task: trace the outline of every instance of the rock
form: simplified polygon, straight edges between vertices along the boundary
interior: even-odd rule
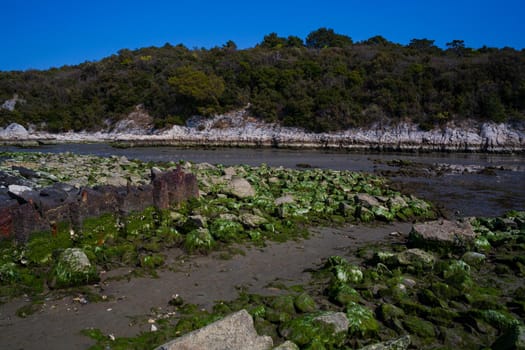
[[[435,256],[421,249],[417,248],[411,248],[413,249],[408,249],[402,252],[397,254],[396,259],[398,264],[406,266],[409,265],[414,265],[429,268],[427,267],[432,267],[436,260]]]
[[[50,231],[51,229],[50,223],[42,217],[32,204],[28,203],[17,205],[10,213],[13,224],[13,232],[12,236],[19,242],[27,242],[31,233],[42,231]]]
[[[236,169],[233,167],[228,167],[224,169],[223,170],[223,175],[229,178],[231,178],[236,175],[237,175]]]
[[[128,180],[125,178],[121,176],[114,176],[107,178],[108,179],[104,182],[108,185],[109,185],[117,187],[123,187],[127,185],[128,184]]]
[[[373,312],[367,308],[354,302],[349,302],[346,309],[346,314],[349,321],[349,330],[350,334],[362,336],[370,336],[376,334],[379,330],[380,326],[374,316]]]
[[[150,169],[151,179],[153,180],[158,176],[162,175],[162,170],[157,167],[153,167]]]
[[[296,296],[294,300],[294,304],[297,310],[303,313],[308,312],[312,312],[316,310],[317,306],[315,302],[312,297],[311,297],[306,293],[302,293],[297,296]]]
[[[288,340],[286,341],[280,345],[272,349],[275,350],[298,350],[301,348],[291,341]]]
[[[256,228],[263,224],[267,223],[269,221],[265,218],[257,215],[247,213],[240,215],[240,220],[242,224],[249,228]]]
[[[160,209],[166,209],[173,205],[177,205],[191,198],[197,198],[199,194],[198,183],[195,175],[190,173],[185,173],[179,168],[172,171],[168,171],[157,175],[152,179],[153,191],[153,201],[155,206]]]
[[[0,139],[6,139],[10,140],[17,139],[26,139],[30,136],[29,135],[28,131],[21,125],[16,123],[12,123],[5,128],[6,129],[0,130]]]
[[[475,252],[467,252],[461,257],[461,261],[462,260],[472,267],[478,268],[478,269],[484,264],[486,259],[486,255],[481,253]]]
[[[191,215],[193,216],[189,216],[188,218],[196,227],[197,228],[202,228],[207,227],[207,219],[201,215]]]
[[[284,204],[290,204],[295,203],[295,198],[291,195],[286,195],[275,199],[273,203],[277,206]]]
[[[390,198],[387,203],[389,208],[394,211],[398,211],[403,208],[407,207],[408,204],[402,196],[395,196],[397,197]]]
[[[470,223],[468,222],[463,222],[443,220],[438,220],[414,225],[409,235],[409,244],[410,244],[416,247],[446,249],[463,249],[473,244],[476,236]]]
[[[205,162],[201,163],[199,163],[195,165],[195,168],[200,171],[207,170],[216,170],[217,168],[217,167],[209,163]]]
[[[8,188],[9,194],[13,195],[15,198],[19,198],[24,192],[29,192],[33,191],[33,189],[27,186],[17,185],[9,185]]]
[[[514,324],[511,328],[506,331],[492,344],[491,349],[498,350],[512,350],[525,349],[525,326],[518,324]]]
[[[52,277],[51,286],[60,288],[65,287],[85,284],[93,282],[98,280],[98,274],[95,266],[92,265],[87,256],[81,248],[66,248],[59,257],[57,262],[52,270]]]
[[[258,336],[253,323],[253,319],[246,310],[241,310],[209,325],[205,327],[189,333],[179,338],[177,338],[155,349],[158,350],[227,350],[245,349],[262,350],[272,349],[273,345],[273,340],[268,336]]]
[[[349,321],[345,313],[341,312],[326,312],[316,317],[315,316],[314,320],[325,324],[333,325],[335,333],[347,332],[349,327]]]
[[[369,208],[373,207],[380,206],[380,203],[375,197],[365,193],[359,193],[354,197],[357,205],[358,204],[364,206],[365,208]]]
[[[17,171],[22,176],[28,179],[41,177],[40,176],[35,170],[34,172],[34,170],[19,166],[12,166],[12,170]]]
[[[404,327],[411,333],[413,333],[422,338],[435,338],[436,334],[434,327],[432,323],[423,319],[413,316],[408,315],[404,317],[403,322]]]
[[[335,331],[336,327],[344,328],[345,324],[339,315],[334,316],[335,312],[316,314],[306,314],[284,322],[279,328],[279,332],[282,337],[293,342],[303,348],[307,344],[312,345],[322,339],[324,344],[325,348],[339,348],[345,340],[347,334],[346,330],[342,331]],[[324,319],[322,315],[328,315]]]
[[[360,348],[360,350],[407,350],[411,343],[410,335],[404,335],[402,337],[384,342],[373,344]]]
[[[255,195],[255,191],[251,184],[245,179],[240,177],[234,176],[229,182],[226,186],[226,192],[240,199],[252,197]]]

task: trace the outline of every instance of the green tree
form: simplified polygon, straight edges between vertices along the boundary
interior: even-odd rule
[[[347,36],[335,33],[333,29],[324,28],[320,28],[308,34],[306,41],[306,47],[311,48],[315,48],[340,47],[344,47],[352,45],[352,39]]]
[[[194,105],[199,112],[206,115],[216,112],[219,105],[219,99],[225,89],[225,85],[222,78],[212,73],[207,73],[190,66],[185,66],[176,70],[174,75],[168,79],[169,84],[174,88],[176,94],[181,96],[190,106]]]

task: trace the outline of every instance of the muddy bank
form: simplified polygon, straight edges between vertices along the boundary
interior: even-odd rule
[[[235,255],[230,260],[222,260],[220,251],[209,256],[186,257],[179,251],[172,251],[165,269],[158,271],[159,278],[133,278],[129,280],[112,280],[115,276],[126,274],[127,270],[114,271],[108,274],[97,287],[91,289],[92,293],[106,296],[109,301],[83,304],[74,300],[77,295],[43,301],[41,310],[26,318],[16,317],[16,311],[27,302],[21,300],[0,306],[0,344],[4,348],[32,350],[44,348],[63,349],[84,349],[93,344],[92,340],[80,334],[81,330],[92,327],[117,336],[134,336],[141,331],[149,331],[151,326],[148,321],[151,310],[160,308],[166,313],[173,294],[178,294],[187,302],[210,308],[215,300],[231,300],[237,297],[240,287],[245,287],[249,292],[270,295],[280,292],[268,284],[277,280],[287,285],[304,284],[310,279],[310,274],[304,270],[316,268],[328,256],[347,253],[357,249],[360,245],[381,240],[390,240],[389,235],[393,231],[409,232],[410,224],[396,224],[376,227],[350,226],[339,229],[313,229],[311,239],[281,243],[272,243],[265,247],[241,247],[243,253]]]

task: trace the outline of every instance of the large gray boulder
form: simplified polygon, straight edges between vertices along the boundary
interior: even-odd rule
[[[226,187],[226,192],[240,199],[247,198],[255,196],[255,191],[251,184],[245,179],[240,177],[234,176],[229,182]]]
[[[253,319],[246,310],[241,310],[207,326],[175,339],[157,348],[156,350],[240,350],[246,349],[259,350],[268,350],[273,348],[273,341],[271,337],[267,336],[259,336],[254,328]]]
[[[463,248],[471,246],[476,236],[470,223],[466,222],[443,220],[438,220],[414,225],[409,235],[409,243],[413,246],[417,247],[430,248],[434,247],[439,248],[450,249]]]
[[[347,332],[349,327],[349,321],[345,313],[341,312],[326,312],[314,318],[314,320],[325,324],[329,324],[334,326],[334,332],[336,333],[343,332]]]

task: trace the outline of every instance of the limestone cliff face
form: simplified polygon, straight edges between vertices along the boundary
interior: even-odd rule
[[[514,124],[487,122],[465,121],[460,124],[450,123],[442,127],[427,131],[419,129],[418,125],[406,122],[388,126],[374,125],[368,128],[357,128],[331,133],[311,133],[299,128],[283,127],[277,124],[265,123],[249,116],[245,109],[207,119],[198,117],[191,118],[185,126],[174,126],[168,129],[153,130],[151,120],[143,110],[137,110],[107,130],[94,133],[66,133],[62,134],[30,133],[18,124],[12,124],[5,129],[0,129],[0,140],[21,140],[51,139],[57,142],[111,142],[115,141],[125,143],[178,145],[193,146],[250,146],[359,149],[394,150],[460,151],[483,152],[525,152],[525,123]]]

